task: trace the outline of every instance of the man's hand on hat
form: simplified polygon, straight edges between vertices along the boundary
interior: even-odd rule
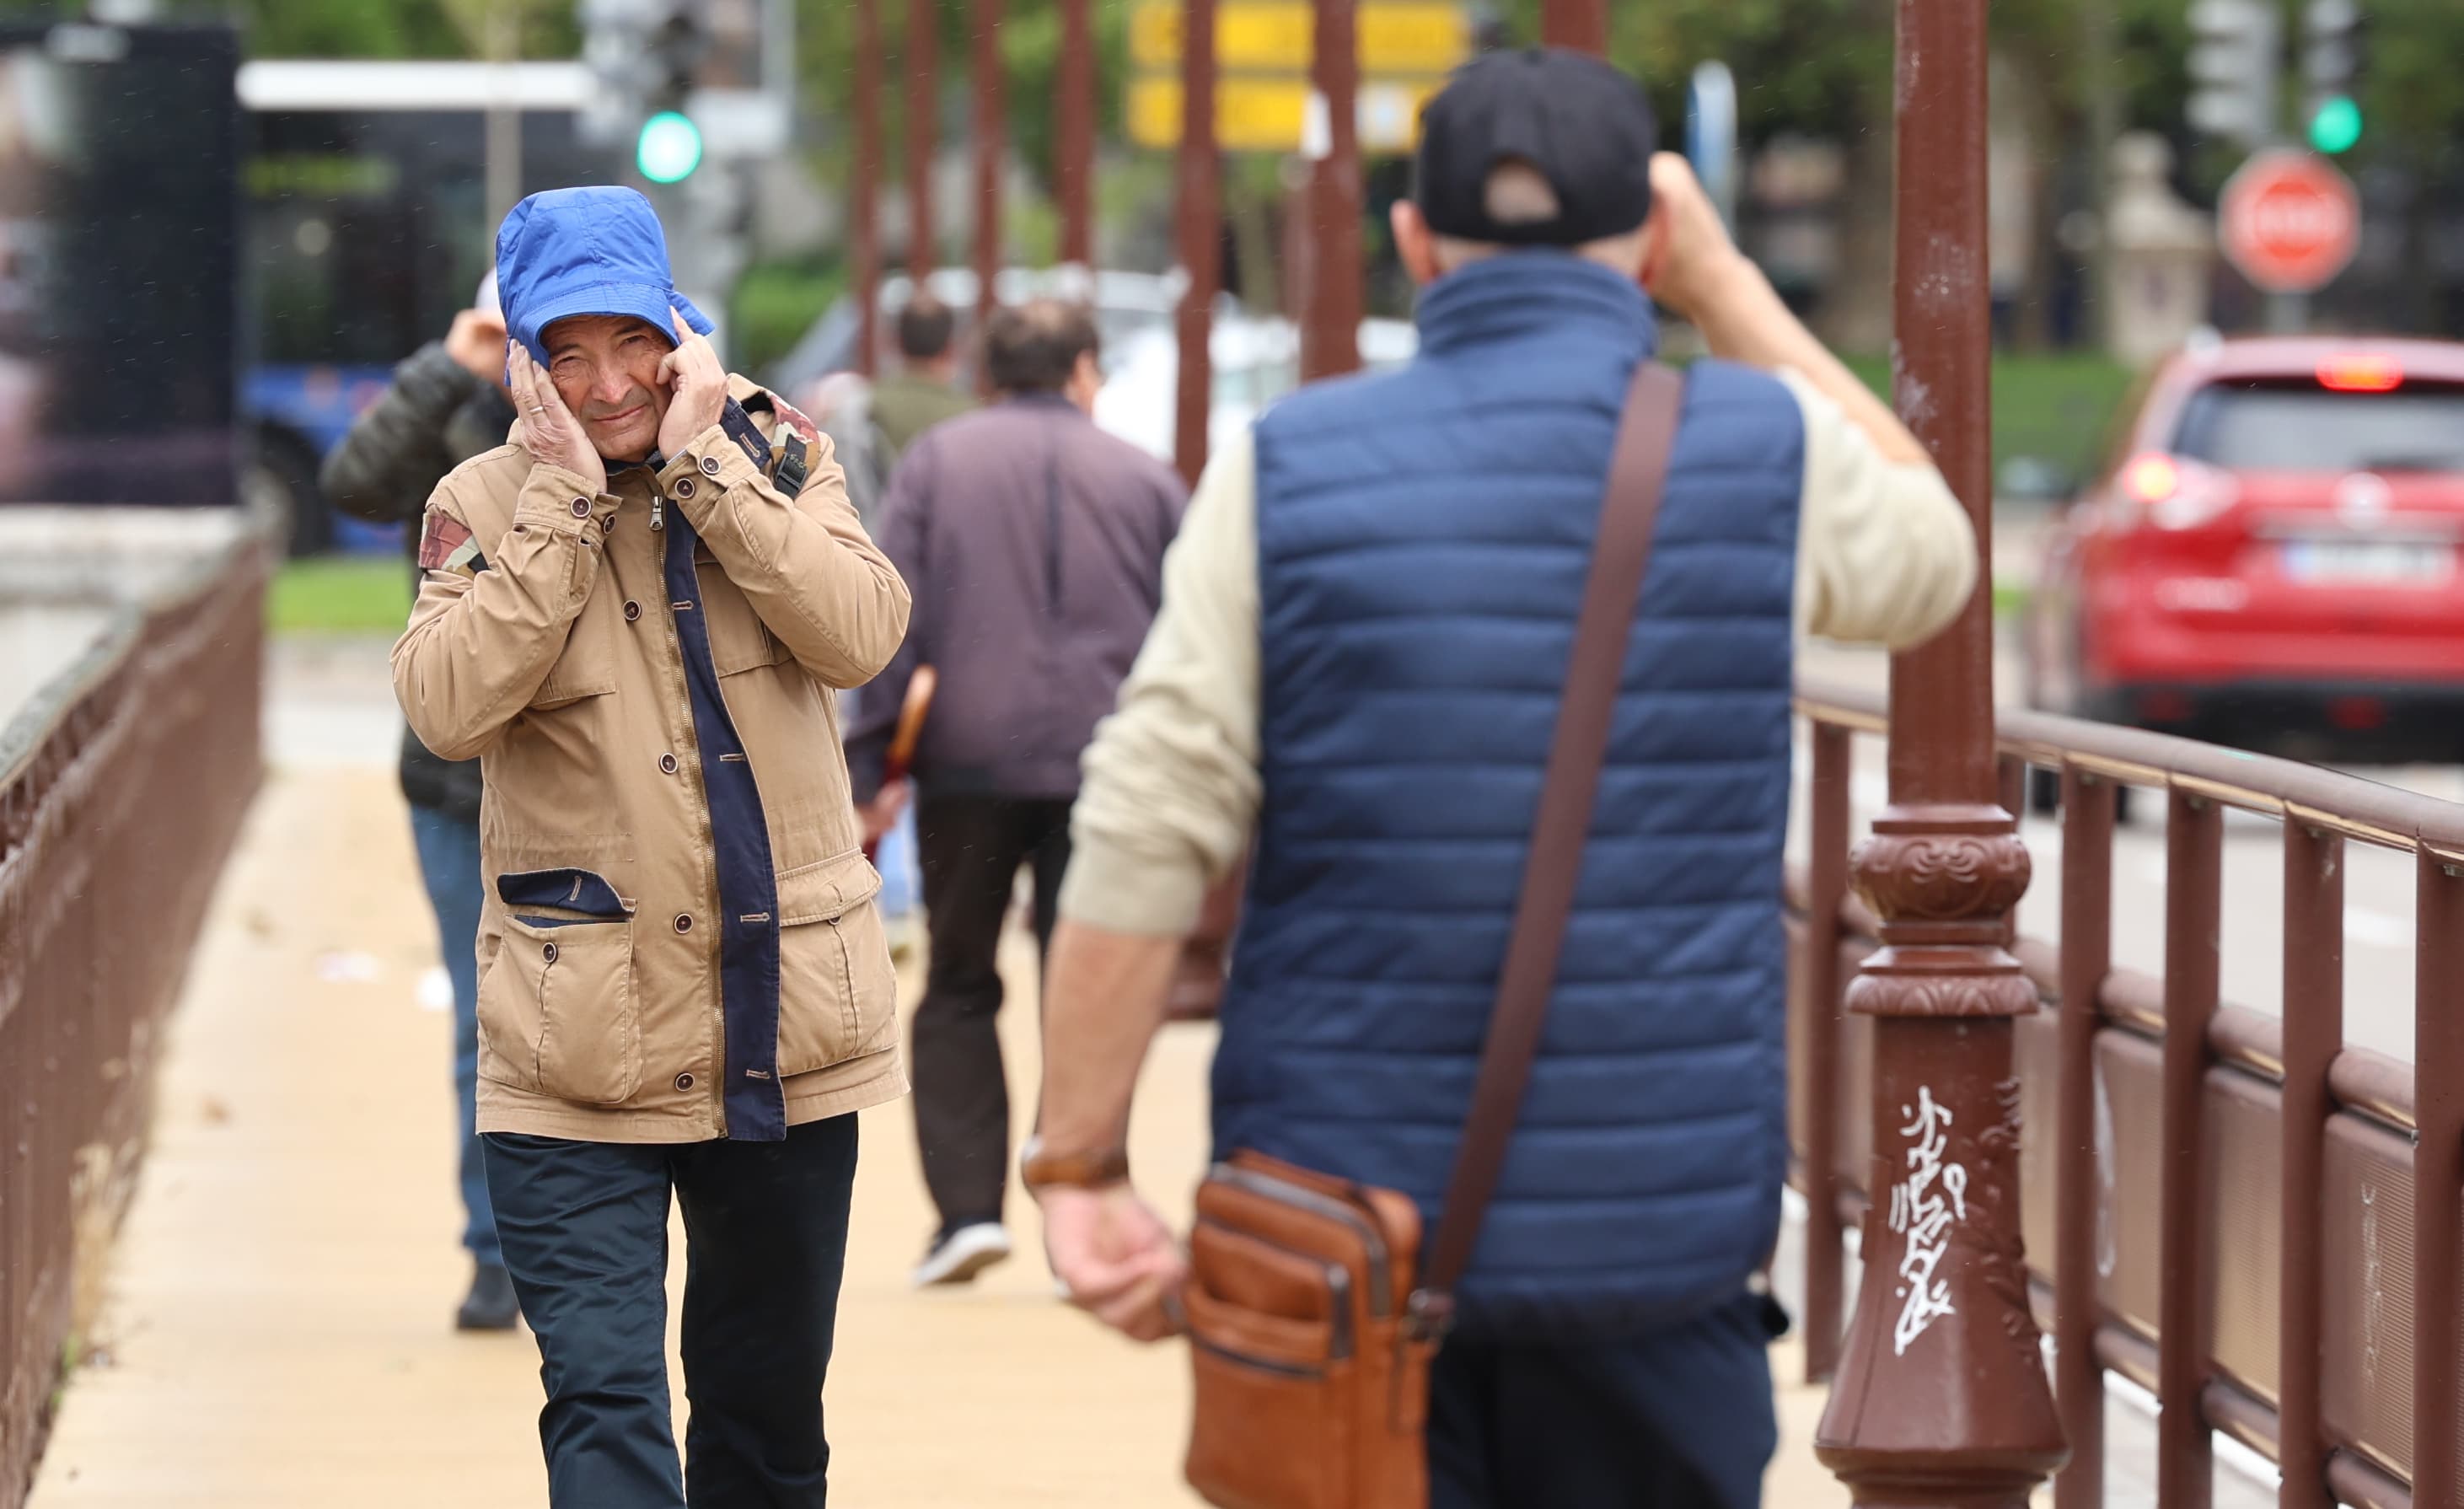
[[[658,442],[661,455],[673,458],[720,420],[727,397],[727,373],[710,341],[691,328],[680,313],[671,311],[677,339],[676,348],[661,361],[657,379],[671,389],[671,399],[660,427]]]
[[[519,412],[523,445],[538,461],[561,467],[583,481],[593,495],[606,491],[605,463],[547,376],[539,371],[526,347],[517,341],[509,343],[508,364],[512,391]]]
[[[1642,282],[1658,304],[1696,324],[1729,296],[1734,275],[1749,267],[1730,238],[1722,218],[1683,156],[1661,151],[1650,160],[1650,178],[1655,208],[1646,226]]]

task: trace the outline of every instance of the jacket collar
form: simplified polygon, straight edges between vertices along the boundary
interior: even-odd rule
[[[1639,345],[1647,356],[1657,350],[1658,335],[1654,310],[1637,281],[1559,250],[1509,251],[1467,264],[1425,288],[1417,312],[1421,349],[1438,354],[1483,346],[1540,333],[1576,328]]]

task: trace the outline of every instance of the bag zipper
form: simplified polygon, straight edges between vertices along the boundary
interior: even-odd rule
[[[1316,1214],[1348,1226],[1361,1237],[1370,1256],[1368,1284],[1371,1314],[1383,1320],[1393,1314],[1391,1264],[1386,1239],[1371,1219],[1344,1202],[1228,1163],[1215,1165],[1210,1177],[1245,1192]]]
[[[1297,1379],[1317,1380],[1325,1376],[1324,1369],[1260,1358],[1234,1350],[1201,1337],[1193,1332],[1190,1340],[1195,1347],[1237,1366],[1276,1375]]]
[[[1343,1265],[1268,1239],[1255,1233],[1236,1228],[1219,1219],[1201,1218],[1195,1224],[1200,1227],[1211,1228],[1242,1240],[1251,1241],[1305,1262],[1323,1266],[1333,1300],[1333,1319],[1329,1360],[1343,1360],[1353,1355],[1353,1340],[1351,1305],[1351,1274]]]

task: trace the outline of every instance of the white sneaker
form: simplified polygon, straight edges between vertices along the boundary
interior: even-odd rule
[[[978,1222],[961,1227],[936,1242],[912,1275],[912,1283],[918,1288],[961,1284],[972,1281],[979,1274],[1011,1257],[1012,1244],[1004,1229],[997,1223]]]

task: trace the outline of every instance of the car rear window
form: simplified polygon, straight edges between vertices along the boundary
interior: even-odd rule
[[[2464,471],[2464,386],[2411,382],[2388,392],[2336,391],[2306,381],[2218,383],[2197,390],[2186,405],[2172,448],[2178,454],[2225,468],[2253,470],[2332,471]]]

